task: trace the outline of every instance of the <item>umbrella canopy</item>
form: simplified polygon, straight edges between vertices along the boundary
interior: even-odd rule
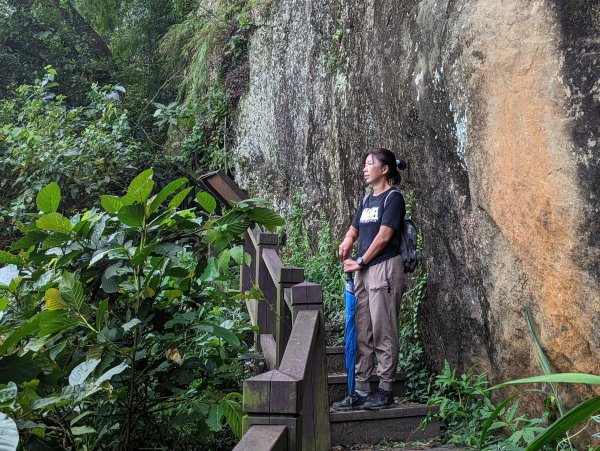
[[[348,395],[350,396],[354,393],[355,385],[355,372],[356,350],[356,325],[355,321],[356,301],[356,297],[354,293],[354,284],[352,276],[352,273],[346,273],[346,282],[344,295],[346,307],[345,336],[345,362],[347,370],[348,390]]]

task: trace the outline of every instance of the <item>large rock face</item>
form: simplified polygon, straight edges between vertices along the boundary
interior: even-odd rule
[[[240,104],[237,126],[237,181],[252,192],[275,200],[276,205],[285,206],[294,192],[303,192],[309,218],[325,211],[342,233],[363,193],[360,154],[370,146],[387,146],[410,163],[400,188],[414,194],[413,215],[423,230],[425,261],[430,277],[428,297],[422,308],[422,331],[431,364],[439,368],[445,359],[462,369],[475,363],[489,372],[493,382],[541,373],[523,313],[530,308],[542,343],[556,371],[600,373],[599,203],[600,183],[600,6],[597,1],[435,0],[388,2],[369,0],[278,0],[255,18],[260,25],[250,44],[250,87]],[[590,393],[585,387],[565,393],[572,402]]]

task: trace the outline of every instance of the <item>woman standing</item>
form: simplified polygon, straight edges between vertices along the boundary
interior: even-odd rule
[[[372,148],[363,157],[365,182],[372,187],[372,192],[361,202],[351,225],[339,247],[339,255],[344,261],[344,272],[355,272],[357,351],[355,371],[356,377],[356,391],[341,401],[333,403],[333,408],[337,410],[368,409],[382,409],[393,405],[392,384],[395,378],[398,359],[398,314],[404,287],[404,269],[399,250],[399,241],[403,226],[405,213],[405,203],[402,194],[393,187],[400,179],[395,155],[388,149]],[[377,374],[380,380],[378,389],[371,392],[369,380],[374,370],[375,358],[377,362]],[[349,258],[354,242],[359,241],[357,260]]]

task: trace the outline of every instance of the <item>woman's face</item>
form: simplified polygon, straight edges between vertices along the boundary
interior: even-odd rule
[[[367,184],[372,185],[378,182],[387,177],[388,168],[387,166],[383,166],[379,160],[371,154],[366,157],[365,164],[363,171],[364,179]]]

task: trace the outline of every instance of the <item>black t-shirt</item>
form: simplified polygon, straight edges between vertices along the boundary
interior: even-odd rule
[[[359,244],[358,257],[363,256],[371,244],[378,233],[381,225],[387,226],[393,228],[395,232],[394,236],[382,251],[369,262],[366,266],[371,266],[393,257],[399,254],[399,239],[402,232],[405,213],[405,202],[401,193],[393,188],[390,189],[378,195],[369,194],[365,200],[362,200],[356,213],[352,224],[359,232]]]

